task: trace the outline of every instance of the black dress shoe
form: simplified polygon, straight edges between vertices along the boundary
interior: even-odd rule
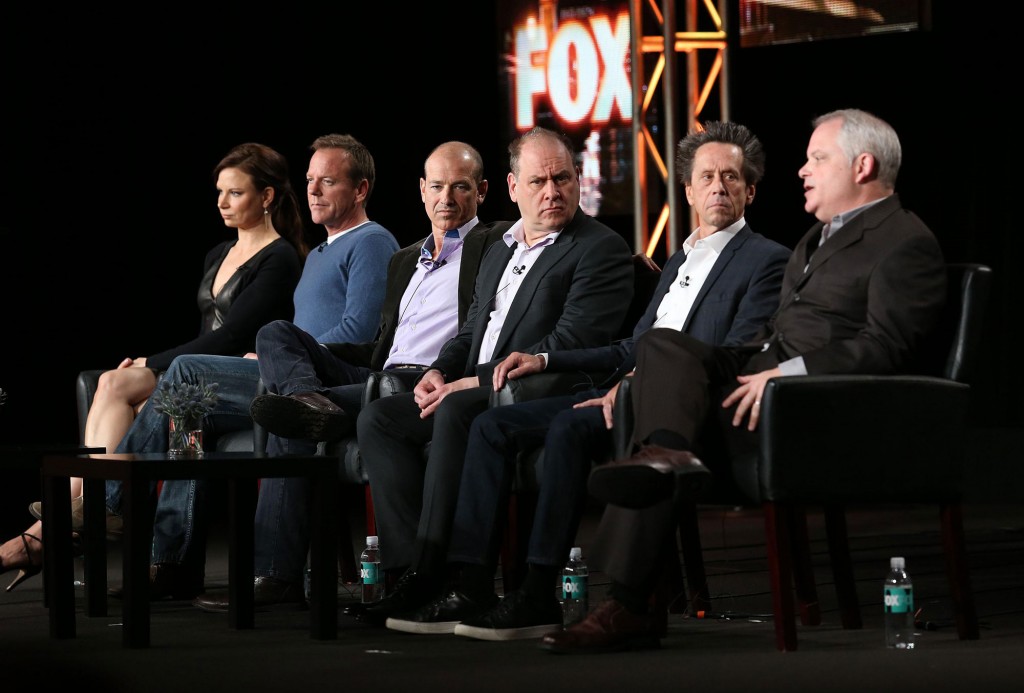
[[[283,438],[296,439],[307,439],[319,441],[332,441],[350,434],[354,429],[354,423],[351,417],[341,408],[332,402],[325,396],[315,392],[303,392],[290,395],[265,394],[255,397],[250,406],[250,413],[254,421],[271,433]]]
[[[365,605],[354,614],[357,620],[374,625],[384,625],[389,617],[413,611],[441,597],[443,589],[440,582],[428,578],[424,575],[410,570],[403,574],[396,583],[393,591],[378,602]]]
[[[588,491],[595,497],[607,503],[633,509],[644,508],[674,497],[678,500],[694,498],[710,485],[711,473],[704,464],[689,451],[671,449],[648,444],[630,457],[620,459],[598,466],[591,471],[588,481]]]
[[[254,580],[254,605],[259,607],[277,604],[288,604],[305,605],[305,600],[301,584],[264,576],[256,576]],[[193,600],[193,605],[205,611],[212,612],[228,612],[230,601],[227,593],[201,594]]]
[[[150,601],[177,600],[191,600],[202,592],[203,584],[203,575],[194,570],[190,570],[177,563],[158,563],[150,565],[149,583]],[[107,590],[108,596],[119,599],[123,598],[123,587],[113,587]]]

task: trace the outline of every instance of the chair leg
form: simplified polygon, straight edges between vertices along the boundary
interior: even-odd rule
[[[702,551],[699,528],[699,520],[695,501],[686,501],[679,507],[679,519],[678,523],[682,555],[685,568],[685,581],[688,588],[690,613],[711,612],[711,604]]]
[[[958,636],[961,640],[973,640],[979,638],[979,633],[976,609],[967,564],[967,555],[963,530],[962,505],[958,502],[943,504],[940,508],[943,541],[946,557],[947,573],[954,605]]]
[[[784,504],[765,502],[763,506],[764,512],[768,567],[771,585],[776,646],[779,651],[795,651],[797,647],[796,627],[792,589],[792,559],[790,547],[792,508]]]
[[[678,551],[673,542],[673,550],[661,570],[658,582],[650,601],[651,607],[658,611],[663,610],[667,613],[681,614],[687,610],[685,601],[678,598],[685,590],[685,582],[683,576],[683,569],[680,563]],[[671,540],[675,541],[674,535]]]
[[[508,501],[508,510],[500,556],[503,592],[507,595],[522,585],[527,570],[526,555],[533,515],[533,508],[527,493],[511,492]]]
[[[840,613],[841,622],[844,629],[862,629],[862,622],[849,547],[845,508],[837,505],[827,505],[824,509],[824,515],[830,560]]]
[[[366,483],[364,495],[365,495],[367,536],[376,535],[375,515],[374,514],[372,496],[370,486]]]
[[[810,542],[806,511],[802,508],[796,508],[793,512],[793,521],[791,527],[791,544],[793,560],[795,589],[799,608],[801,623],[806,626],[816,626],[821,624],[821,608],[817,593],[810,548]]]

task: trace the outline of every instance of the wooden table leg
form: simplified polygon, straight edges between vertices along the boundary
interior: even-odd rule
[[[76,637],[74,579],[71,526],[70,479],[65,476],[43,477],[43,513],[44,587],[49,607],[50,636],[59,639]]]
[[[338,543],[338,495],[336,491],[336,477],[332,474],[321,478],[310,478],[312,490],[311,545],[310,560],[311,564],[310,627],[310,636],[315,639],[337,639]]]
[[[149,481],[145,479],[128,479],[123,482],[123,494],[122,505],[124,524],[123,547],[123,594],[122,598],[123,646],[137,648],[149,647],[150,642],[150,592],[149,577],[153,531]]]
[[[252,478],[240,479],[234,478],[229,481],[229,626],[238,629],[254,629],[254,524],[257,495],[257,480]]]
[[[84,526],[83,535],[86,613],[90,617],[107,615],[107,571],[105,511],[105,480],[86,478],[83,480],[84,514]]]

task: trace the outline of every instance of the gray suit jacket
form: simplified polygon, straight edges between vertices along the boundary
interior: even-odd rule
[[[482,385],[490,383],[492,370],[498,361],[514,351],[550,351],[608,344],[619,328],[631,301],[633,290],[633,266],[629,246],[616,232],[578,209],[554,243],[545,249],[518,289],[496,343],[492,361],[477,365],[489,314],[493,310],[499,282],[515,249],[495,242],[484,255],[476,283],[474,301],[459,334],[446,344],[431,367],[441,370],[448,381],[477,374]],[[503,232],[512,226],[512,222],[504,222]]]

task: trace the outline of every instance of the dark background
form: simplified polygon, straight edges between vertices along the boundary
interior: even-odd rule
[[[0,22],[2,119],[0,126],[0,164],[3,169],[0,286],[3,304],[0,386],[9,396],[0,414],[0,442],[77,442],[74,378],[81,369],[113,367],[123,358],[141,356],[186,340],[199,329],[195,295],[205,251],[230,235],[216,212],[211,170],[228,148],[245,141],[264,142],[288,156],[300,198],[312,139],[329,132],[350,132],[366,144],[377,159],[377,182],[367,211],[405,245],[428,231],[417,187],[423,161],[433,146],[448,139],[465,139],[482,150],[492,188],[480,214],[486,220],[518,216],[505,188],[507,134],[502,132],[494,9],[485,2],[442,2],[409,6],[378,3],[354,11],[349,3],[300,10],[281,5],[181,12],[169,4],[148,6],[145,17],[104,9],[31,9]],[[984,364],[975,386],[976,418],[981,427],[1024,426],[1020,376],[1006,336],[1020,312],[1018,191],[1008,163],[1020,157],[1015,115],[1007,106],[1010,66],[991,57],[1003,46],[998,28],[983,40],[966,40],[974,20],[937,2],[927,31],[737,49],[729,55],[730,118],[749,126],[766,143],[768,171],[747,217],[755,229],[791,247],[810,225],[798,177],[813,116],[840,107],[862,107],[892,122],[904,143],[904,163],[897,187],[905,206],[917,212],[938,236],[949,261],[982,261],[996,269]],[[631,221],[615,220],[616,227],[631,237]],[[311,241],[323,232],[310,224]]]

